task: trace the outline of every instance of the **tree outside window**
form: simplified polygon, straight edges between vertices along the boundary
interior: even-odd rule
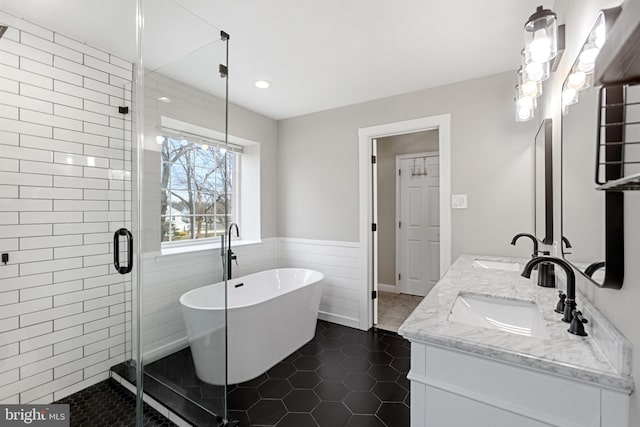
[[[239,154],[214,145],[199,144],[183,139],[164,137],[162,149],[161,194],[161,241],[166,242],[215,238],[225,233],[225,224],[233,220],[236,207],[231,203],[236,199],[234,177]]]

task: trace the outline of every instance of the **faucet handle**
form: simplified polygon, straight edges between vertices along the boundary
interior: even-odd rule
[[[569,327],[568,332],[580,336],[587,336],[583,324],[588,322],[583,317],[581,312],[577,310],[573,310],[572,315],[572,320]]]
[[[588,320],[584,318],[582,312],[578,310],[574,310],[573,313],[574,318],[576,318],[582,323],[588,323]]]
[[[559,300],[555,309],[555,312],[563,314],[565,309],[565,304],[566,294],[561,290],[558,291]]]

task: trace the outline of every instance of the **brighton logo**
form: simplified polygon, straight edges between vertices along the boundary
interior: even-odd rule
[[[69,405],[65,404],[53,404],[51,405],[0,405],[0,427],[11,426],[44,426],[69,427]]]

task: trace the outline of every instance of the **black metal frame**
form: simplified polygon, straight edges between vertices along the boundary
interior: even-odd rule
[[[534,144],[538,144],[538,139],[542,132],[543,139],[542,142],[544,145],[544,168],[545,180],[544,189],[545,213],[544,236],[538,239],[544,244],[553,244],[553,175],[553,163],[552,124],[552,119],[549,118],[542,121],[534,140]],[[536,235],[542,230],[537,230],[537,209],[534,208],[534,226]],[[537,201],[537,194],[538,188],[534,184],[534,205]],[[534,183],[537,182],[538,167],[534,167]],[[537,161],[537,157],[534,152],[534,161]]]
[[[599,125],[596,161],[596,182],[598,182],[598,174],[601,150],[601,144],[604,143],[604,169],[605,181],[617,180],[623,176],[623,166],[624,146],[619,142],[624,141],[625,123],[625,91],[623,86],[601,88],[598,109]],[[607,191],[605,197],[605,276],[602,284],[595,282],[599,287],[617,289],[621,289],[624,279],[624,192]],[[602,118],[602,109],[606,107],[606,112]],[[604,132],[600,132],[600,126],[604,126]]]

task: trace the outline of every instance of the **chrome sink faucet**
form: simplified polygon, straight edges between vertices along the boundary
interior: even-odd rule
[[[561,294],[561,302],[564,298],[564,308],[562,321],[570,324],[568,331],[574,335],[587,336],[583,324],[587,321],[582,317],[582,313],[578,311],[575,299],[576,297],[575,274],[570,264],[564,260],[559,258],[548,256],[541,256],[532,259],[526,263],[521,275],[526,278],[530,278],[531,272],[535,266],[541,263],[551,263],[559,266],[566,272],[566,298]]]

